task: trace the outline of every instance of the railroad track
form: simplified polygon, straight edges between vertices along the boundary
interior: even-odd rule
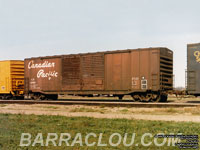
[[[0,100],[0,104],[22,104],[26,105],[39,104],[59,105],[80,105],[95,106],[99,106],[116,107],[132,107],[149,108],[159,108],[184,107],[195,107],[200,106],[200,103],[146,103],[136,102],[118,101],[98,101],[94,101],[78,100],[53,101],[42,101],[24,100]]]

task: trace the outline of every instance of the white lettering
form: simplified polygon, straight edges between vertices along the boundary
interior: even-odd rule
[[[100,135],[98,141],[98,146],[100,147],[104,147],[108,145],[106,144],[102,144],[102,141],[103,133],[100,133]]]
[[[167,141],[167,138],[163,138],[163,142],[162,143],[158,143],[158,139],[160,138],[154,138],[154,144],[159,147],[164,146]],[[162,135],[165,136],[163,135],[165,134],[161,133],[157,135]]]
[[[103,137],[103,133],[100,133],[99,136],[97,134],[93,133],[88,133],[84,136],[83,137],[81,133],[77,133],[74,138],[72,137],[70,133],[60,133],[60,138],[57,133],[48,133],[45,141],[42,133],[38,133],[35,138],[29,133],[23,133],[22,132],[19,146],[22,147],[26,147],[33,146],[31,147],[37,146],[48,147],[50,143],[54,146],[62,146],[62,144],[73,147],[74,146],[83,146],[84,144],[89,147],[95,146],[100,147],[105,147],[109,145],[113,147],[116,147],[122,144],[126,147],[130,147],[135,145],[134,144],[136,136],[136,132],[131,134],[125,133],[123,137],[120,133],[113,133],[109,138],[109,140],[107,136],[104,140]],[[168,146],[168,147],[172,146],[176,146],[176,143],[180,143],[182,138],[178,136],[183,134],[175,135],[171,132],[170,135],[159,134],[153,137],[154,136],[150,133],[145,133],[141,138],[141,145],[147,147],[152,145],[153,144],[158,147]],[[139,146],[139,144],[136,144],[135,146]]]
[[[181,139],[177,137],[176,137],[174,133],[170,133],[169,136],[168,141],[168,145],[166,146],[171,146],[175,147],[176,145],[176,143],[181,143]],[[181,134],[183,133],[180,133],[176,135],[180,136],[183,135]]]
[[[152,138],[153,137],[152,134],[148,133],[146,133],[142,136],[141,140],[141,144],[146,147],[150,146],[152,143],[153,142],[150,142],[146,144],[144,141],[145,141],[145,137],[148,136]]]
[[[54,68],[55,66],[55,62],[51,62],[45,61],[44,63],[34,64],[34,61],[33,60],[28,63],[28,67],[29,69],[42,68]]]
[[[72,147],[76,145],[74,144],[80,144],[80,146],[83,146],[82,137],[81,133],[77,133],[71,145]]]
[[[44,146],[43,136],[42,133],[38,133],[38,134],[35,139],[33,145],[32,143],[33,148],[36,144],[41,144],[39,145]]]
[[[66,144],[66,146],[70,146],[71,145],[67,142],[71,139],[71,135],[68,133],[61,133],[59,142],[58,146],[62,146],[62,142],[65,142]],[[63,137],[68,137],[66,138]]]
[[[96,138],[98,136],[94,133],[92,133],[88,134],[85,138],[85,142],[88,147],[91,147],[95,145],[97,143],[95,142],[94,142],[90,144],[89,143],[89,137],[92,136]]]
[[[46,146],[48,146],[50,141],[51,142],[53,142],[51,143],[55,146],[57,146],[56,141],[58,139],[58,135],[55,133],[48,133],[47,139],[46,142]],[[51,137],[52,137],[52,138],[51,139]]]
[[[120,144],[122,140],[122,136],[118,133],[115,133],[111,135],[109,139],[109,144],[114,147],[120,146],[118,145]],[[116,136],[118,139],[117,143],[113,143],[113,138]]]
[[[31,142],[31,134],[29,133],[22,133],[20,142],[20,146],[23,147],[30,146]],[[26,143],[27,144],[24,143],[25,141]],[[26,137],[28,138],[25,138]]]
[[[56,77],[57,79],[58,75],[58,72],[54,71],[49,71],[48,73],[44,73],[46,72],[42,69],[40,70],[39,70],[37,74],[37,78],[48,78],[50,81],[52,77]]]
[[[128,133],[126,133],[123,141],[124,146],[129,147],[133,145],[135,141],[135,138],[136,134],[134,133],[132,134],[132,138],[130,144],[127,144]]]

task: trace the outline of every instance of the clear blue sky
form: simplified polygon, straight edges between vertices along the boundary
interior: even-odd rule
[[[186,52],[186,43],[196,43],[200,42],[200,0],[0,0],[0,60],[11,59],[23,59],[28,57],[75,53],[93,52],[98,51],[151,47],[167,47],[174,51],[174,73],[176,76],[176,86],[185,86]]]

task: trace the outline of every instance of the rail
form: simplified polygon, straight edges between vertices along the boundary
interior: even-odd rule
[[[0,104],[21,104],[26,105],[41,104],[58,105],[80,105],[95,106],[99,106],[116,107],[130,107],[147,108],[160,108],[183,107],[199,107],[200,105],[200,103],[150,103],[132,102],[125,101],[125,102],[120,101],[116,102],[106,101],[86,101],[74,100],[56,101],[42,101],[24,100],[0,100]]]

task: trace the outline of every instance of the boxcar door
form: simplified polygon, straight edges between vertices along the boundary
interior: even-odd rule
[[[106,85],[106,90],[127,90],[131,89],[131,82],[130,71],[131,73],[130,64],[130,53],[128,52],[126,53],[120,53],[106,54],[105,57],[105,62],[106,66],[105,67]]]
[[[80,70],[80,55],[70,55],[72,56],[68,55],[70,56],[64,56],[62,59],[62,90],[67,91],[79,90],[81,89],[81,85]]]
[[[82,90],[104,90],[104,54],[102,53],[98,54],[88,54],[81,56],[81,70],[82,76],[81,74],[82,82]]]

